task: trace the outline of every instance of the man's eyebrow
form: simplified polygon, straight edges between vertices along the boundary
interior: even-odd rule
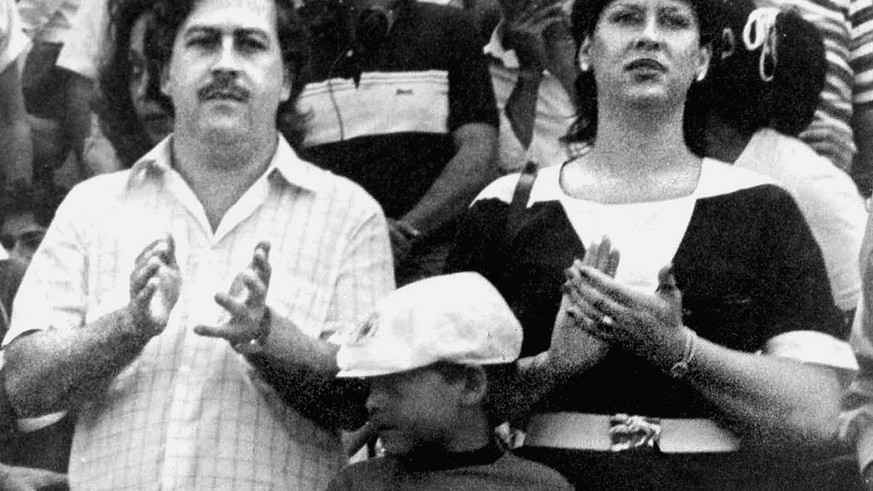
[[[234,36],[240,37],[247,36],[255,37],[260,38],[267,40],[270,38],[269,34],[265,31],[261,29],[257,28],[239,28],[234,30]]]
[[[198,25],[187,27],[182,34],[187,37],[190,36],[207,34],[208,35],[214,35],[220,33],[220,29],[214,27]]]
[[[207,35],[216,35],[221,34],[224,29],[219,27],[204,25],[194,25],[186,29],[183,34],[184,36]],[[258,28],[251,28],[239,27],[232,30],[234,37],[255,37],[266,41],[270,39],[269,35],[265,30]]]

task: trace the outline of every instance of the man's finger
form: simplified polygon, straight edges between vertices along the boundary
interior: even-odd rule
[[[219,338],[227,340],[231,342],[235,342],[239,339],[239,335],[234,331],[223,326],[216,326],[196,325],[193,330],[197,334],[206,337]]]
[[[164,255],[169,250],[174,250],[174,245],[172,242],[172,238],[169,233],[165,233],[162,237],[156,239],[147,245],[140,253],[135,260],[135,265],[145,261],[150,257],[156,255]]]
[[[243,303],[249,306],[262,303],[266,297],[267,289],[266,283],[260,278],[254,270],[245,270],[241,275],[242,280],[249,292],[249,294]]]
[[[248,309],[243,300],[239,300],[226,293],[216,293],[213,300],[221,307],[231,314],[231,316],[238,317],[243,316]]]
[[[131,276],[131,280],[130,289],[133,295],[135,295],[142,290],[149,281],[150,280],[155,277],[161,266],[161,262],[156,258],[153,257],[141,267],[134,271]]]
[[[177,268],[176,251],[175,242],[173,237],[167,232],[165,239],[166,247],[163,252],[162,257],[165,263],[170,267]]]
[[[255,248],[253,255],[251,266],[252,268],[265,284],[269,285],[271,274],[271,266],[269,262],[269,255],[271,246],[269,242],[265,241],[261,241]]]
[[[605,272],[608,275],[613,278],[614,278],[617,272],[617,269],[620,263],[620,253],[618,249],[614,249],[610,251]]]
[[[678,289],[673,271],[673,265],[670,264],[661,268],[658,273],[658,286],[656,292],[671,294]]]

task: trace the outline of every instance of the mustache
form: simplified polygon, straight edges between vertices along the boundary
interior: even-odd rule
[[[230,98],[242,102],[248,100],[250,94],[249,91],[237,85],[233,77],[224,77],[218,76],[211,83],[198,90],[198,96],[201,101],[205,101],[215,98]]]

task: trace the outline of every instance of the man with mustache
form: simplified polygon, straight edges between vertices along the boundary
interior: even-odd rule
[[[360,400],[347,384],[334,383],[336,347],[326,340],[369,310],[394,286],[386,223],[377,203],[355,184],[317,168],[297,157],[292,147],[302,139],[302,122],[294,103],[303,83],[299,76],[307,60],[307,36],[290,0],[158,0],[154,8],[161,91],[172,100],[175,116],[174,133],[125,172],[96,177],[74,188],[58,211],[19,291],[8,338],[6,391],[21,417],[75,408],[77,420],[69,471],[71,489],[323,489],[345,461],[336,428],[360,424]],[[289,408],[274,387],[276,380],[291,398]]]

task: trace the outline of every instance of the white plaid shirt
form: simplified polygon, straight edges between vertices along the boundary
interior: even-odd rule
[[[215,323],[222,310],[213,301],[214,293],[228,289],[233,277],[248,264],[257,241],[271,241],[270,260],[273,270],[267,303],[277,314],[289,318],[310,336],[326,339],[340,327],[365,315],[393,286],[393,267],[385,220],[376,202],[356,185],[299,159],[282,137],[269,169],[229,210],[213,234],[201,204],[179,174],[169,166],[170,139],[165,140],[128,171],[95,177],[74,188],[61,206],[20,288],[7,341],[31,329],[77,329],[128,303],[129,279],[137,254],[164,230],[172,233],[184,285],[165,332],[150,341],[139,356],[116,377],[102,395],[79,410],[69,471],[72,489],[241,489],[323,489],[345,461],[337,434],[320,427],[283,404],[279,397],[226,341],[195,335],[193,325]]]

